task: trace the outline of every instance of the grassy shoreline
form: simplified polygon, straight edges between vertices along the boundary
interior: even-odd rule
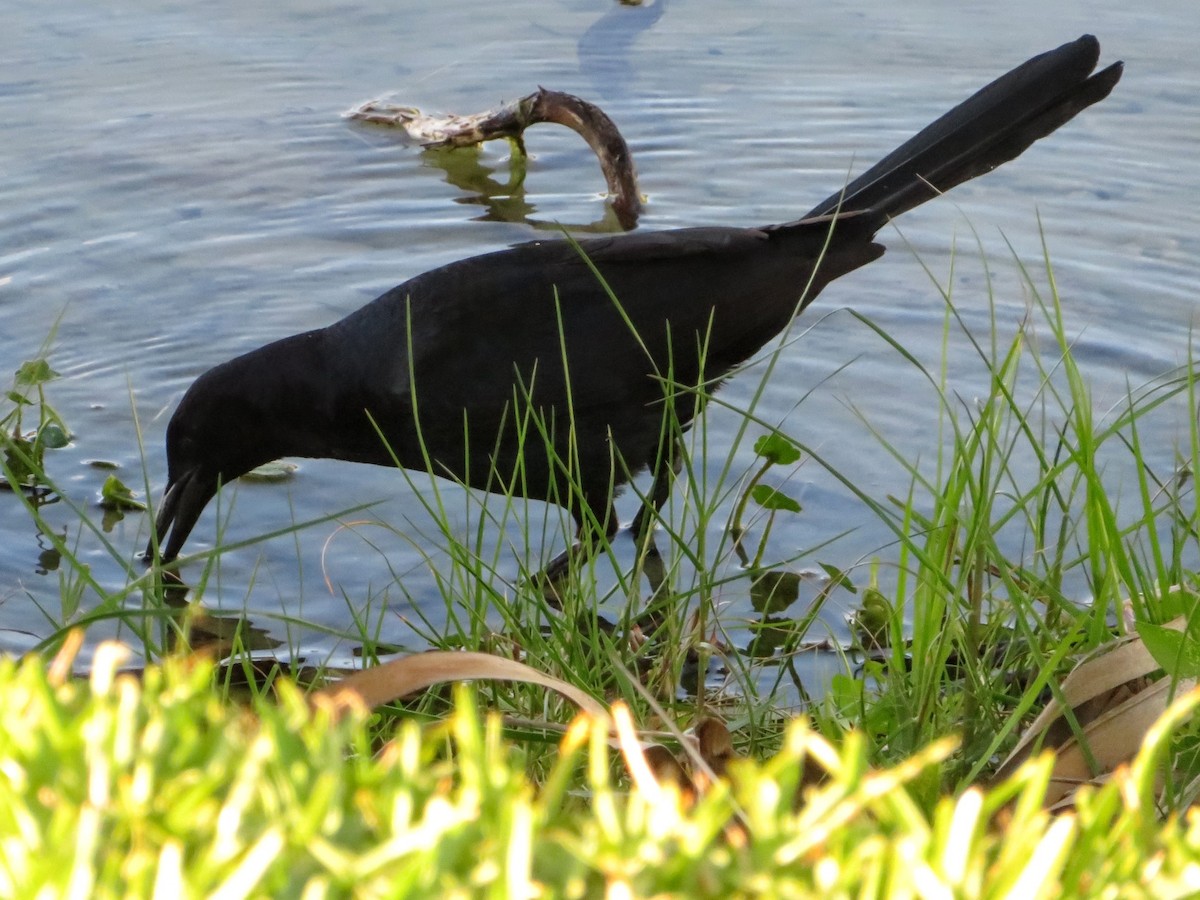
[[[1192,810],[1160,816],[1156,776],[1172,730],[1200,701],[1197,691],[1180,700],[1131,764],[1101,788],[1084,790],[1071,813],[1052,815],[1041,808],[1051,762],[1044,756],[995,786],[942,795],[933,785],[955,742],[939,740],[893,767],[873,767],[867,738],[852,733],[836,748],[800,720],[787,728],[780,752],[763,762],[743,760],[730,765],[729,776],[696,798],[667,781],[613,777],[622,756],[608,747],[606,722],[579,718],[556,747],[553,762],[536,780],[530,778],[528,745],[512,739],[497,715],[479,713],[480,696],[464,685],[455,692],[454,712],[433,724],[409,720],[390,727],[384,744],[363,710],[337,717],[329,704],[310,705],[292,684],[243,708],[220,701],[212,691],[213,667],[176,662],[146,670],[142,680],[115,670],[124,654],[112,646],[100,652],[88,682],[65,678],[36,659],[0,661],[0,692],[11,712],[0,726],[0,892],[8,896],[302,897],[555,896],[959,896],[963,897],[1192,896],[1199,882],[1200,817]],[[823,783],[805,787],[802,776],[818,769]]]
[[[937,885],[966,896],[1125,888],[1135,876],[1167,896],[1200,886],[1200,820],[1190,813],[1200,774],[1199,731],[1186,714],[1199,701],[1184,689],[1200,672],[1195,610],[1200,527],[1193,477],[1200,462],[1195,366],[1131,391],[1125,406],[1099,417],[1075,359],[1047,255],[1043,272],[1024,271],[1029,315],[1013,335],[970,336],[946,287],[944,339],[957,328],[967,335],[987,376],[988,392],[964,401],[949,382],[945,357],[933,368],[863,317],[885,347],[905,358],[939,398],[938,426],[927,460],[908,460],[865,420],[864,429],[907,473],[901,491],[878,498],[840,474],[837,455],[807,445],[754,414],[772,368],[770,355],[728,460],[705,463],[706,430],[697,422],[674,497],[657,525],[665,587],[648,597],[641,573],[654,559],[602,552],[574,571],[556,612],[533,582],[544,546],[511,547],[489,536],[531,509],[511,496],[477,495],[469,529],[451,527],[436,479],[424,493],[437,534],[396,536],[437,547],[424,557],[445,602],[445,626],[414,618],[411,628],[433,648],[480,650],[520,660],[609,704],[623,703],[641,729],[687,728],[713,715],[726,721],[740,762],[732,776],[688,803],[624,776],[600,737],[580,724],[559,739],[574,709],[526,682],[481,682],[468,691],[431,691],[370,721],[363,714],[335,726],[290,686],[294,670],[264,647],[251,622],[219,621],[112,545],[88,509],[73,509],[129,576],[117,590],[98,583],[64,538],[43,527],[62,557],[61,600],[43,654],[99,622],[118,621],[144,659],[164,660],[138,683],[116,673],[105,649],[86,687],[38,657],[0,663],[0,691],[22,724],[0,734],[0,784],[9,797],[0,880],[15,888],[133,885],[135,895],[183,884],[192,893],[416,894],[433,889],[527,895],[535,882],[558,896],[608,891],[770,894],[777,889],[906,895]],[[1162,682],[1181,695],[1132,768],[1078,796],[1070,815],[1041,811],[1053,763],[1042,757],[996,785],[988,781],[1039,710],[1057,701],[1068,707],[1066,735],[1089,755],[1089,723],[1062,685],[1075,661],[1126,636],[1140,635],[1160,669],[1126,691]],[[896,537],[892,549],[849,569],[822,562],[823,548],[781,551],[770,537],[777,518],[804,513],[787,491],[799,460],[837,477]],[[53,406],[49,343],[19,372],[1,419],[3,476],[15,490],[3,499],[43,524],[32,485],[55,492],[44,460],[69,433]],[[856,602],[849,643],[824,649],[845,668],[811,697],[795,661],[812,650],[812,628],[834,591]],[[1144,417],[1182,403],[1191,426],[1169,472],[1149,464],[1138,428]],[[378,640],[385,610],[347,596],[358,639],[368,660],[390,653]],[[220,668],[174,659],[205,631],[217,633],[206,654],[226,660]],[[219,583],[220,546],[207,554],[192,600]],[[731,586],[747,597],[755,618],[732,616],[720,600]],[[800,788],[801,755],[827,772],[824,786]],[[731,465],[738,443],[753,442],[755,465],[747,472]],[[151,770],[156,788],[135,804],[125,795]],[[503,577],[504,559],[530,559],[516,583]],[[1107,470],[1118,465],[1135,474],[1114,493]],[[1183,629],[1165,634],[1162,624],[1183,615]],[[208,810],[190,823],[177,810]],[[114,505],[135,499],[113,487]],[[687,849],[697,833],[706,856]]]

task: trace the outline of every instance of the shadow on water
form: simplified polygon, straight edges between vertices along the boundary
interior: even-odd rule
[[[581,73],[589,79],[595,91],[606,100],[625,96],[636,77],[636,70],[630,59],[631,51],[636,40],[659,21],[666,9],[666,0],[656,0],[651,4],[643,3],[636,5],[613,3],[607,12],[585,31],[578,41],[578,56]]]

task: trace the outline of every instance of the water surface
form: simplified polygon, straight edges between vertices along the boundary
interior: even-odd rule
[[[870,432],[873,428],[912,460],[935,452],[936,408],[924,379],[847,310],[867,315],[935,371],[942,357],[944,306],[922,267],[946,280],[957,247],[955,297],[968,324],[985,335],[991,315],[1008,340],[1031,302],[1016,261],[1038,267],[1043,230],[1076,349],[1102,415],[1136,387],[1187,361],[1197,308],[1200,88],[1192,0],[1165,0],[1150,11],[1112,2],[967,7],[930,0],[895,10],[877,5],[663,0],[640,9],[580,0],[545,2],[411,4],[384,14],[364,4],[292,3],[283,8],[135,1],[113,11],[68,0],[50,6],[6,4],[0,62],[0,375],[33,356],[57,324],[50,361],[62,375],[49,396],[77,435],[72,447],[52,455],[51,472],[74,503],[90,508],[107,473],[89,461],[115,462],[127,483],[156,497],[166,477],[162,441],[168,415],[190,382],[208,367],[275,338],[332,322],[397,283],[437,265],[531,238],[529,224],[500,220],[469,191],[454,185],[432,155],[340,118],[355,102],[383,95],[430,110],[477,111],[547,86],[600,101],[632,144],[648,201],[642,229],[702,224],[756,225],[791,219],[960,99],[1026,57],[1090,31],[1128,68],[1114,95],[1012,164],[903,219],[885,259],[829,288],[799,324],[756,411],[831,456],[854,483],[880,497],[907,491],[908,477]],[[432,522],[398,473],[371,467],[307,460],[287,485],[242,485],[225,537],[233,541],[379,499],[368,517],[393,524],[413,540],[367,527],[387,558],[331,523],[225,555],[205,602],[250,613],[296,650],[337,661],[351,645],[330,633],[283,624],[281,614],[348,631],[356,605],[392,603],[380,617],[382,638],[411,643],[409,602],[440,604],[423,554],[438,555]],[[851,493],[814,463],[788,477],[806,511],[775,531],[779,555],[790,556],[850,532],[796,565],[825,561],[846,569],[889,554],[890,535]],[[48,632],[58,604],[60,573],[46,570],[45,541],[13,496],[0,496],[0,646],[21,650]],[[541,223],[589,224],[603,218],[602,182],[589,150],[572,134],[546,126],[527,135],[532,156],[519,205]],[[109,588],[128,577],[63,503],[44,511]],[[1168,472],[1190,422],[1187,408],[1156,415],[1141,436],[1152,463]],[[967,340],[954,339],[947,350],[950,384],[969,403],[987,384]],[[723,465],[739,416],[714,408],[704,432],[713,469]],[[131,559],[147,538],[147,517],[130,514],[105,536]],[[510,178],[505,147],[485,150],[473,177],[502,184]],[[735,408],[750,403],[760,378],[747,372],[720,395]],[[493,539],[516,547],[500,556],[515,579],[522,523],[510,520]],[[217,529],[214,503],[187,548],[211,547]],[[452,520],[468,530],[468,502],[442,485]],[[730,586],[729,618],[750,614],[741,587]],[[988,260],[995,307],[990,311],[977,240]],[[752,463],[747,441],[734,458],[735,476]]]

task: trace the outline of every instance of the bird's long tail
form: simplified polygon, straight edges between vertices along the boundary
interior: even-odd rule
[[[1050,134],[1082,110],[1106,97],[1121,77],[1123,64],[1118,62],[1093,75],[1100,54],[1099,42],[1093,35],[1085,35],[1074,41],[1032,58],[991,83],[918,133],[845,187],[814,207],[804,218],[827,215],[840,210],[844,212],[870,210],[886,218],[896,216],[960,184],[1017,157],[1037,140]]]

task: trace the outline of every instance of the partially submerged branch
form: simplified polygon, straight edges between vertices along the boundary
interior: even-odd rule
[[[611,205],[622,227],[632,229],[641,210],[641,200],[637,187],[636,172],[628,145],[611,119],[597,106],[573,95],[539,88],[537,92],[493,110],[471,115],[427,116],[414,108],[369,101],[348,112],[347,117],[355,120],[398,127],[428,148],[457,148],[475,146],[486,141],[504,138],[512,140],[521,153],[525,154],[523,135],[526,128],[539,123],[554,123],[567,126],[582,136],[596,154],[606,181]]]

